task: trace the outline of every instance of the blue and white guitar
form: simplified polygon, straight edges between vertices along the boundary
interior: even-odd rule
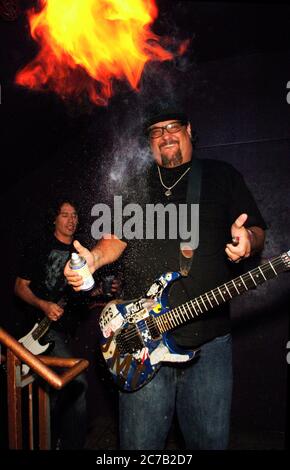
[[[180,272],[171,272],[163,274],[152,285],[143,298],[128,302],[116,301],[109,302],[101,313],[99,321],[102,334],[101,343],[101,351],[116,384],[125,391],[133,391],[139,389],[151,380],[164,362],[185,362],[195,358],[199,350],[186,350],[179,348],[166,333],[188,322],[198,318],[215,307],[277,276],[290,268],[290,249],[289,251],[206,293],[173,309],[168,307],[168,289],[170,284],[181,277]]]

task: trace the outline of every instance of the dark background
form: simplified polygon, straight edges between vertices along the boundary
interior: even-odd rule
[[[148,160],[147,152],[138,140],[139,123],[150,100],[182,103],[188,112],[198,136],[198,154],[200,158],[213,158],[228,161],[243,173],[269,226],[263,258],[275,256],[289,249],[290,169],[289,141],[290,137],[290,105],[286,100],[290,78],[290,6],[280,3],[241,3],[172,1],[158,0],[159,17],[153,27],[156,33],[173,37],[178,41],[191,38],[191,45],[184,57],[160,64],[147,64],[143,75],[139,93],[129,90],[126,84],[115,84],[116,93],[107,107],[100,108],[89,103],[87,99],[63,101],[53,93],[29,91],[13,85],[16,71],[34,57],[38,47],[29,39],[24,11],[33,1],[23,1],[21,13],[15,21],[0,20],[1,62],[1,102],[2,120],[1,157],[2,175],[0,193],[2,228],[0,241],[5,273],[2,277],[1,324],[16,335],[22,314],[14,308],[13,289],[19,253],[27,237],[42,237],[47,209],[55,195],[68,194],[81,201],[82,218],[89,246],[94,243],[90,235],[91,209],[102,191],[110,191],[115,173],[122,177],[123,185],[129,166],[138,172]],[[235,374],[235,384],[232,416],[234,445],[238,448],[245,436],[254,435],[260,448],[280,448],[283,444],[286,423],[287,381],[286,344],[289,338],[289,274],[284,276],[232,302]],[[97,337],[95,318],[91,317],[88,323],[82,326],[77,343],[80,354],[91,358],[89,403],[92,422],[112,416],[116,396],[95,359]]]

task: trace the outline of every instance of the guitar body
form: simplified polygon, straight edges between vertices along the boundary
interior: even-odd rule
[[[42,354],[49,349],[53,347],[53,342],[49,342],[44,345],[41,345],[38,340],[45,334],[48,329],[50,324],[50,319],[49,321],[46,316],[40,323],[36,323],[27,335],[23,336],[22,338],[18,340],[22,345],[34,355],[38,355]],[[26,375],[30,369],[27,364],[22,364],[22,375]]]
[[[178,347],[166,333],[161,334],[157,324],[169,309],[168,300],[168,289],[172,282],[180,278],[180,272],[170,272],[162,275],[155,281],[144,296],[136,300],[123,303],[118,301],[112,301],[103,309],[99,321],[102,334],[101,345],[101,351],[116,384],[125,391],[133,391],[140,388],[153,378],[163,362],[185,362],[194,358],[198,351],[184,350]]]
[[[21,338],[19,341],[22,345],[32,353],[35,355],[38,355],[43,353],[50,347],[51,343],[48,343],[44,345],[41,345],[38,340],[39,339],[34,339],[33,334],[38,327],[40,323],[36,323],[33,327],[28,334]]]
[[[102,311],[99,322],[102,334],[101,343],[102,354],[117,385],[125,391],[133,391],[139,389],[154,377],[163,362],[183,362],[193,359],[199,351],[183,350],[175,345],[174,341],[167,336],[167,332],[195,319],[199,319],[202,315],[225,302],[254,288],[290,269],[290,250],[261,265],[177,307],[170,309],[168,303],[168,289],[170,284],[181,277],[180,272],[171,272],[161,275],[152,285],[144,296],[136,300],[124,303],[116,301],[110,302]]]

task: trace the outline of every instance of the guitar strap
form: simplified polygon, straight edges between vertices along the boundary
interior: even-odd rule
[[[195,249],[198,247],[199,241],[199,209],[201,188],[202,172],[202,161],[194,157],[192,160],[191,170],[189,171],[186,200],[187,204],[187,224],[190,220],[190,237],[183,239],[180,243],[180,271],[183,276],[187,276],[190,270],[192,263]]]
[[[192,204],[199,204],[200,200],[201,185],[202,167],[201,160],[195,157],[192,160],[191,170],[189,172],[187,190],[187,203]]]

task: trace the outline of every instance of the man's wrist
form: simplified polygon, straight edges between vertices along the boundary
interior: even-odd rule
[[[47,303],[48,302],[42,299],[39,299],[38,302],[38,308],[42,310],[44,313],[46,308]]]
[[[97,270],[100,266],[101,258],[101,254],[100,250],[97,249],[91,252],[93,256],[94,262],[94,271]]]
[[[251,249],[251,254],[254,251],[255,247],[255,235],[253,231],[249,228],[246,228],[246,229],[248,233]]]

